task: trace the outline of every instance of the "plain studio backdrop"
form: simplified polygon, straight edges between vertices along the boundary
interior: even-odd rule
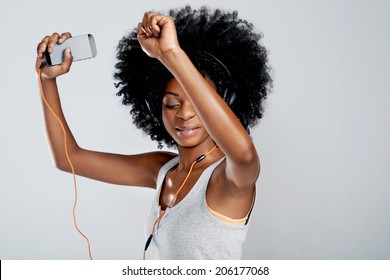
[[[48,33],[70,31],[74,35],[90,33],[95,36],[98,54],[95,59],[74,63],[70,73],[58,79],[63,108],[69,124],[80,145],[86,149],[127,154],[156,150],[158,146],[132,124],[129,109],[121,104],[117,96],[113,78],[117,42],[141,21],[144,12],[149,10],[162,11],[190,4],[196,9],[204,4],[228,10],[237,10],[240,17],[251,21],[256,29],[264,33],[263,43],[269,51],[269,59],[273,68],[274,88],[268,99],[265,116],[252,133],[262,164],[256,203],[243,253],[243,259],[390,259],[390,132],[390,89],[389,80],[390,54],[390,2],[345,0],[249,1],[117,1],[4,1],[0,1],[0,33],[1,37],[0,66],[1,91],[0,202],[0,259],[88,259],[86,243],[73,227],[72,210],[74,193],[71,175],[57,170],[52,163],[45,137],[37,79],[34,69],[37,43]],[[155,192],[150,189],[116,186],[78,177],[79,199],[77,213],[79,227],[91,239],[94,259],[141,259],[144,245],[144,224]]]

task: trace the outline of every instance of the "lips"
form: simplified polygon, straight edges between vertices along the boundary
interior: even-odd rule
[[[200,127],[194,127],[180,126],[175,128],[176,131],[179,136],[191,136],[198,132],[199,128]]]

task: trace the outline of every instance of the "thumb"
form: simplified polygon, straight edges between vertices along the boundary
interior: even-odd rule
[[[43,67],[45,62],[47,61],[43,58],[39,57],[36,60],[35,69],[37,74],[39,71],[39,69]]]
[[[65,73],[69,71],[72,64],[73,59],[70,48],[68,46],[65,50],[64,55],[64,60],[61,65],[62,71],[63,72]]]

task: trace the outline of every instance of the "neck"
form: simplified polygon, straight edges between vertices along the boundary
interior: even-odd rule
[[[179,157],[180,161],[177,170],[185,170],[189,169],[192,164],[200,157],[203,155],[207,156],[200,162],[196,164],[201,166],[201,162],[208,162],[213,159],[218,158],[220,158],[222,153],[214,142],[211,143],[204,144],[196,147],[183,147],[179,146],[178,151],[179,149]]]

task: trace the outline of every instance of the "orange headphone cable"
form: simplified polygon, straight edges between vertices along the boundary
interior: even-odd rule
[[[178,190],[176,192],[174,196],[167,207],[167,208],[171,208],[174,204],[176,200],[179,193],[184,186],[188,179],[192,171],[195,164],[201,161],[209,154],[214,151],[217,147],[217,145],[215,145],[211,150],[197,158],[191,165],[189,170],[186,176]],[[146,243],[143,255],[143,260],[146,260],[146,252],[154,235],[155,229],[156,226],[158,221],[164,216],[165,212],[165,211],[162,210],[159,215],[154,222],[152,229],[151,235],[149,237]]]
[[[72,173],[73,177],[74,193],[74,203],[72,211],[73,217],[74,225],[78,233],[83,237],[84,237],[87,243],[88,247],[88,251],[90,260],[93,260],[92,255],[90,242],[86,235],[82,233],[78,227],[75,213],[77,202],[78,195],[77,188],[76,177],[73,165],[68,152],[67,139],[66,132],[63,123],[51,107],[48,102],[45,96],[42,85],[41,74],[41,69],[39,69],[38,72],[38,78],[41,95],[44,102],[60,125],[62,129],[64,137],[64,147],[67,160],[71,168]]]

